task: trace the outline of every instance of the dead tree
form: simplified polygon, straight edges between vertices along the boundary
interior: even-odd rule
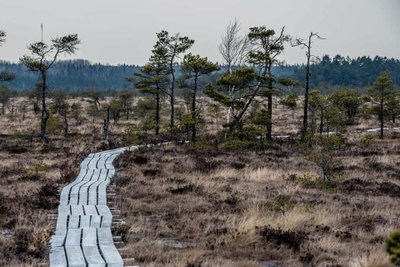
[[[221,42],[218,48],[219,48],[220,53],[224,60],[227,68],[227,72],[230,78],[232,75],[235,67],[239,67],[244,65],[246,61],[250,46],[249,45],[249,40],[247,36],[241,36],[240,34],[241,26],[238,20],[235,20],[228,25],[225,32],[221,38]],[[231,84],[228,88],[228,96],[231,101],[234,101],[236,97],[236,86]],[[227,119],[227,124],[230,124],[232,122],[235,110],[235,106],[230,106],[228,110]]]
[[[319,33],[315,33],[311,32],[307,40],[302,39],[298,37],[292,45],[294,47],[299,47],[303,49],[305,48],[306,50],[306,60],[307,58],[306,67],[305,92],[304,95],[304,104],[303,125],[301,131],[301,141],[305,143],[308,127],[308,113],[309,91],[309,87],[311,72],[310,73],[310,68],[311,58],[314,56],[311,54],[312,42],[313,44],[312,39],[315,37],[322,40],[326,38],[319,36]]]
[[[109,134],[110,116],[110,106],[108,106],[106,110],[106,115],[104,119],[103,128],[103,139],[106,145],[109,146]]]

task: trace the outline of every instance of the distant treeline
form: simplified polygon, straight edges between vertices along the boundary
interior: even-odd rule
[[[68,89],[73,91],[82,90],[96,90],[123,89],[132,85],[126,81],[125,77],[131,76],[133,73],[138,71],[140,67],[132,65],[121,65],[115,66],[99,64],[92,64],[86,60],[70,60],[57,62],[48,72],[49,84],[51,88],[62,89]],[[4,62],[0,62],[0,72],[5,71],[11,72],[16,75],[15,79],[9,83],[9,87],[16,90],[26,91],[32,89],[38,81],[38,74],[29,71],[23,64],[17,63],[10,63],[2,61]]]
[[[332,58],[325,54],[320,61],[311,65],[311,79],[310,83],[312,88],[322,89],[333,86],[336,87],[351,87],[364,88],[370,86],[381,72],[385,70],[389,71],[395,85],[400,86],[400,61],[396,59],[389,59],[385,57],[378,57],[372,58],[364,56],[355,59],[345,58],[339,55]],[[305,77],[304,70],[304,66],[294,66],[292,78],[299,81],[304,81]]]
[[[345,58],[339,55],[332,58],[326,55],[322,59],[311,66],[311,88],[318,88],[322,91],[329,91],[336,87],[350,87],[365,88],[369,86],[383,70],[389,70],[395,84],[400,86],[400,61],[396,59],[389,59],[385,57],[359,57],[355,59]],[[119,65],[115,66],[99,64],[92,64],[86,60],[70,60],[57,62],[54,67],[49,70],[49,83],[52,88],[57,89],[76,91],[87,90],[99,90],[103,91],[112,90],[120,90],[132,88],[132,83],[126,81],[126,77],[132,77],[133,73],[139,72],[140,67],[133,65]],[[19,63],[12,63],[0,61],[0,72],[5,71],[14,73],[16,77],[8,86],[13,89],[20,91],[25,91],[30,90],[34,87],[38,80],[37,74],[31,72],[23,65]],[[302,85],[305,77],[305,69],[304,65],[276,67],[274,70],[276,76],[287,76],[299,81]],[[215,73],[209,78],[211,83],[215,81],[224,68],[222,67],[220,71]],[[177,70],[178,77],[181,71]]]

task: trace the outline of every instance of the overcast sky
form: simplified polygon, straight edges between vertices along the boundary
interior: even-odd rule
[[[286,32],[295,37],[307,37],[311,30],[328,39],[314,43],[314,54],[319,55],[328,54],[332,56],[339,54],[352,57],[367,55],[371,56],[380,55],[400,59],[400,0],[204,0],[200,1],[182,0],[72,0],[65,1],[54,0],[0,0],[0,29],[7,31],[7,41],[0,49],[0,59],[16,62],[20,56],[27,52],[26,44],[40,40],[40,24],[44,23],[44,40],[48,41],[53,37],[77,32],[82,42],[76,54],[67,58],[81,58],[96,62],[115,64],[143,64],[149,57],[151,48],[155,42],[155,33],[164,30],[174,33],[178,32],[195,40],[195,44],[192,51],[215,61],[222,62],[217,48],[222,34],[229,22],[236,18],[241,22],[244,34],[249,27],[263,25],[277,30],[286,25]],[[304,52],[297,48],[288,47],[282,57],[287,63],[300,63],[304,61]]]

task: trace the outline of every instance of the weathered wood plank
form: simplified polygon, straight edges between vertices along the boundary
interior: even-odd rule
[[[98,230],[97,228],[98,234],[98,241],[99,245],[108,246],[112,246],[113,244],[113,242],[111,230],[110,228],[99,228]]]
[[[95,228],[88,228],[82,230],[82,246],[97,246],[97,229]]]
[[[53,235],[50,241],[50,266],[61,267],[74,267],[81,266],[104,267],[118,267],[123,266],[123,261],[114,244],[111,229],[112,220],[113,216],[110,210],[106,205],[107,201],[106,189],[115,173],[112,163],[117,156],[125,150],[125,148],[121,148],[92,154],[83,160],[80,166],[80,171],[75,180],[61,190],[56,229],[55,235]]]
[[[70,217],[69,215],[68,229],[79,229],[80,221],[80,215],[71,215]]]
[[[73,205],[69,206],[71,207],[71,214],[74,215],[85,215],[84,213],[83,206],[81,205]]]
[[[51,248],[50,253],[49,262],[50,260],[50,266],[55,267],[67,267],[68,265],[64,247],[63,247],[56,246]]]
[[[95,205],[87,205],[85,206],[84,207],[84,208],[86,215],[97,215],[95,216],[99,215],[98,213]]]
[[[91,216],[89,215],[84,215],[86,216],[81,216],[80,227],[82,229],[89,228],[90,226]]]
[[[92,185],[89,189],[88,205],[97,205],[98,203],[98,186],[103,182],[101,181],[96,181],[96,182],[92,184]]]
[[[108,217],[112,217],[112,214],[109,208],[107,207],[109,206],[103,205],[97,205],[97,209],[100,215],[104,216],[105,217],[110,216]]]
[[[101,255],[98,247],[96,246],[84,246],[82,247],[83,253],[84,255],[89,267],[102,267],[109,266],[111,265],[106,264]]]
[[[80,246],[66,246],[65,249],[68,262],[68,267],[82,267],[86,266],[86,262],[84,257],[83,252]]]
[[[81,241],[82,229],[68,229],[67,234],[65,245],[66,246],[79,246],[81,245]]]
[[[65,243],[66,237],[66,229],[65,232],[59,233],[61,234],[53,235],[50,240],[51,247],[63,247]]]
[[[100,249],[103,256],[107,263],[107,267],[123,267],[124,264],[122,258],[117,250],[114,245],[110,246],[108,246],[100,245]]]
[[[95,215],[94,214],[91,218],[91,223],[90,227],[93,228],[100,228],[101,224],[101,220],[102,220],[101,216]]]

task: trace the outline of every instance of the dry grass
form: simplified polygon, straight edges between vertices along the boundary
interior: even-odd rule
[[[375,121],[362,121],[358,125],[349,127],[346,146],[337,156],[341,163],[334,171],[334,183],[329,188],[318,185],[320,170],[297,145],[283,140],[271,148],[258,151],[242,151],[226,152],[208,148],[196,151],[189,145],[151,148],[134,154],[128,152],[116,160],[118,165],[116,183],[118,191],[116,202],[127,224],[116,229],[126,242],[127,257],[134,257],[140,266],[177,266],[188,267],[211,266],[231,267],[246,266],[331,266],[390,266],[382,245],[388,233],[400,228],[399,216],[400,192],[400,142],[394,133],[383,140],[378,140],[370,147],[359,147],[359,141],[364,134],[357,130],[375,127]],[[0,117],[0,266],[34,266],[46,261],[48,252],[47,243],[54,224],[45,217],[56,210],[58,195],[42,195],[44,185],[51,184],[59,189],[75,178],[81,160],[89,153],[103,149],[101,142],[102,118],[93,119],[84,112],[84,122],[78,126],[72,118],[70,124],[73,136],[65,138],[59,133],[53,134],[49,146],[36,139],[29,143],[25,135],[38,127],[38,116],[29,109],[23,122],[19,112]],[[293,113],[277,104],[274,108],[274,135],[296,135],[301,121],[301,109]],[[210,100],[202,97],[199,105],[205,112],[205,124],[200,134],[215,133],[221,129],[226,112],[222,109],[217,117],[209,110]],[[132,116],[131,120],[111,124],[112,140],[115,146],[121,145],[121,136],[126,126],[138,123],[140,119]],[[70,102],[80,102],[85,110],[89,104],[87,99],[74,99]],[[168,110],[163,109],[163,125],[168,123]],[[19,98],[12,101],[17,106],[28,99]],[[13,148],[27,148],[23,153],[14,153]],[[136,160],[138,156],[148,159],[145,163]],[[307,186],[304,180],[310,177],[312,186]]]
[[[119,206],[122,210],[127,224],[126,239],[131,257],[135,257],[141,266],[261,266],[274,262],[280,266],[389,266],[387,254],[383,250],[384,239],[392,231],[400,227],[398,220],[399,210],[398,178],[394,176],[399,169],[397,152],[391,150],[397,140],[386,140],[366,150],[357,157],[353,151],[359,149],[356,144],[349,144],[353,148],[344,150],[341,154],[341,164],[334,174],[335,188],[310,188],[303,185],[299,177],[305,176],[318,177],[320,173],[317,167],[306,159],[302,152],[290,147],[283,146],[277,151],[253,152],[249,151],[200,153],[184,147],[154,148],[133,154],[128,153],[118,159],[117,184],[120,191]],[[146,164],[135,164],[137,156],[149,158]],[[375,151],[379,147],[383,154],[369,155],[370,151]],[[197,258],[194,265],[187,255]]]

